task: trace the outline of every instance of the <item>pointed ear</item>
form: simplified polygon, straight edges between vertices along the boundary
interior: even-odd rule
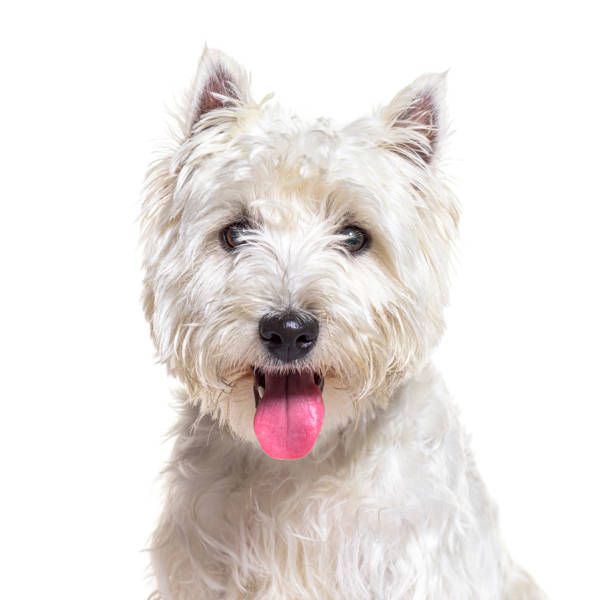
[[[189,134],[202,117],[213,111],[223,108],[230,108],[251,101],[249,78],[245,70],[229,57],[217,50],[205,48],[200,61],[194,83],[185,124],[187,133]]]
[[[431,163],[435,156],[446,132],[446,116],[444,112],[444,103],[446,87],[446,73],[423,75],[398,93],[387,107],[382,110],[382,117],[388,126],[387,144],[392,151],[417,164],[423,166]]]

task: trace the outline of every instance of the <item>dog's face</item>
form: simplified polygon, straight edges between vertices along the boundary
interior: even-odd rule
[[[457,207],[438,170],[446,122],[441,110],[444,76],[424,76],[398,94],[388,107],[369,117],[337,129],[323,119],[307,125],[265,101],[257,105],[251,98],[247,78],[241,68],[220,53],[207,50],[202,59],[180,138],[172,152],[151,167],[142,219],[145,254],[145,310],[160,357],[174,375],[187,384],[191,399],[239,436],[257,444],[273,458],[298,458],[309,452],[318,437],[347,424],[362,411],[384,403],[400,379],[416,370],[440,338],[448,258],[457,223]]]

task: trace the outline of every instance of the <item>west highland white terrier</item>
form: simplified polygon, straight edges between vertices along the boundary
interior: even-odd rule
[[[259,103],[252,98],[246,71],[220,52],[205,49],[175,145],[149,170],[142,219],[145,276],[144,307],[160,360],[184,386],[174,452],[165,474],[169,494],[150,548],[159,597],[165,600],[336,600],[543,599],[532,579],[511,561],[500,539],[495,507],[483,486],[448,391],[429,359],[443,331],[443,309],[447,302],[447,269],[458,222],[458,208],[440,167],[448,125],[444,105],[445,75],[423,75],[374,114],[338,128],[325,118],[308,124],[284,112],[267,97]]]

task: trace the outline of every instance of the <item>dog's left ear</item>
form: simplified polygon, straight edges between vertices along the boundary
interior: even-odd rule
[[[189,134],[205,115],[218,117],[213,121],[219,122],[232,118],[236,108],[251,101],[249,76],[245,70],[232,59],[218,50],[205,48],[201,58],[192,89],[190,101],[186,117],[185,126],[186,133]]]
[[[446,131],[446,116],[444,112],[444,104],[446,88],[446,73],[424,75],[415,80],[411,85],[400,91],[382,111],[381,115],[388,127],[385,144],[392,151],[421,166],[429,165],[435,158]]]

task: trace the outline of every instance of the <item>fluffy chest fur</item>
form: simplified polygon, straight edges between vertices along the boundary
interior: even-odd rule
[[[495,511],[478,478],[444,386],[430,367],[417,378],[399,387],[387,409],[365,416],[356,429],[352,426],[338,432],[338,438],[299,462],[284,463],[256,454],[248,444],[238,445],[230,434],[221,432],[215,422],[203,418],[193,427],[198,414],[188,410],[184,416],[174,458],[168,472],[173,490],[169,513],[156,534],[155,555],[168,571],[167,598],[195,598],[197,589],[217,590],[209,597],[245,599],[300,598],[358,599],[501,598],[504,582],[505,555],[501,549],[495,522]]]

